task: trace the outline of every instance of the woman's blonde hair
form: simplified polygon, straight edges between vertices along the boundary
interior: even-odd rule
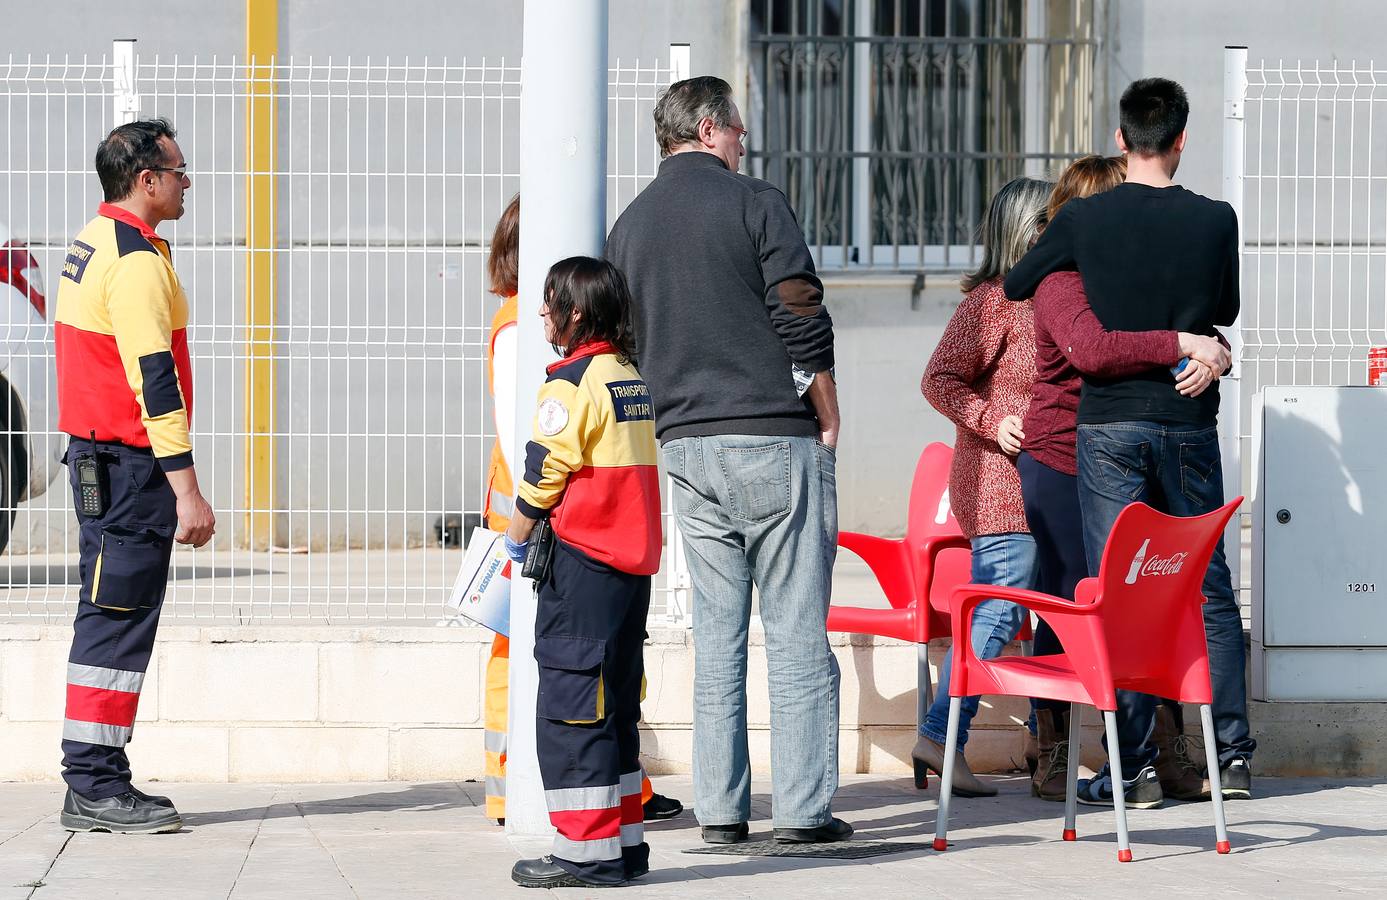
[[[961,287],[965,293],[992,279],[1004,277],[1026,252],[1046,220],[1046,201],[1053,185],[1049,182],[1022,177],[1013,180],[1002,187],[993,198],[979,228],[979,241],[983,247],[983,259],[979,269],[961,278]]]
[[[1048,218],[1052,221],[1062,206],[1071,199],[1086,197],[1109,190],[1125,180],[1127,168],[1126,156],[1105,157],[1097,155],[1089,155],[1074,161],[1061,175],[1050,196],[1048,207]]]

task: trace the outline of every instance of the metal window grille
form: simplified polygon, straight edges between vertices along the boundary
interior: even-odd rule
[[[1023,174],[1050,178],[1067,161],[1093,151],[1092,93],[1096,42],[1092,0],[1017,3],[1010,0],[754,0],[751,6],[750,158],[752,171],[785,189],[821,267],[828,269],[957,270],[977,265],[976,228],[992,194],[1007,181]]]
[[[167,116],[175,124],[192,180],[185,218],[162,226],[191,303],[190,341],[194,358],[194,446],[200,480],[218,514],[218,535],[209,549],[175,551],[164,616],[202,622],[435,621],[460,562],[460,531],[479,519],[493,428],[485,365],[486,340],[497,299],[486,293],[485,263],[492,227],[518,188],[520,67],[503,59],[462,60],[322,58],[258,61],[219,58],[11,59],[0,70],[0,118],[8,132],[0,158],[0,222],[24,242],[46,280],[50,322],[64,250],[101,200],[91,161],[96,145],[122,115]],[[12,490],[3,503],[16,518],[1,571],[0,619],[59,620],[70,616],[77,592],[75,521],[66,470],[59,466],[45,493],[20,503]],[[617,63],[609,83],[609,214],[612,218],[654,177],[658,163],[650,110],[676,65],[687,71],[687,49],[667,60]],[[65,439],[54,431],[51,326],[14,320],[3,352],[6,381],[38,393],[53,415],[48,421],[10,421],[5,462],[22,467],[28,448],[50,459]],[[652,605],[653,615],[682,615],[684,582],[676,565]],[[277,162],[269,172],[256,169],[253,148],[265,136]],[[247,239],[254,221],[270,221],[276,238],[264,248]],[[269,294],[246,286],[256,271],[270,271]],[[248,106],[269,97],[274,114],[257,120]],[[679,559],[678,535],[667,517],[672,558]],[[247,188],[257,175],[273,179],[267,191]],[[271,256],[272,267],[255,271],[257,254]]]

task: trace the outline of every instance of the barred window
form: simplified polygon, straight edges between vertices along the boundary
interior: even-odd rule
[[[1093,150],[1092,79],[1094,56],[1093,0],[752,0],[750,36],[749,158],[751,172],[781,186],[787,193],[821,267],[896,270],[960,270],[975,264],[975,230],[990,197],[1004,182],[1023,174],[1050,178],[1065,161]]]

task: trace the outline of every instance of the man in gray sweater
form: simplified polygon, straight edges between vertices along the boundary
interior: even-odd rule
[[[627,207],[609,236],[605,255],[626,274],[634,300],[638,363],[652,394],[663,461],[673,482],[676,519],[686,538],[693,588],[695,657],[694,742],[694,802],[705,842],[730,843],[746,840],[751,806],[746,689],[748,636],[753,584],[757,587],[768,660],[774,836],[783,843],[845,840],[853,828],[831,814],[838,764],[839,672],[824,631],[837,537],[835,454],[840,419],[833,376],[833,330],[810,254],[786,197],[770,183],[737,174],[747,134],[726,81],[700,76],[674,84],[660,99],[653,114],[663,159],[656,179]]]

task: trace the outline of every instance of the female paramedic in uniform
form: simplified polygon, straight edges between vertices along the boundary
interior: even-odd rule
[[[643,838],[638,723],[643,667],[642,649],[653,575],[659,568],[661,544],[660,505],[653,414],[647,387],[631,361],[633,345],[629,292],[621,272],[607,261],[574,256],[554,264],[547,276],[541,313],[547,338],[563,358],[547,368],[506,541],[512,560],[523,561],[534,524],[547,516],[557,539],[550,573],[539,582],[534,654],[539,666],[536,735],[538,757],[550,818],[557,830],[551,856],[518,861],[512,879],[525,887],[616,885],[648,873],[649,849]]]

